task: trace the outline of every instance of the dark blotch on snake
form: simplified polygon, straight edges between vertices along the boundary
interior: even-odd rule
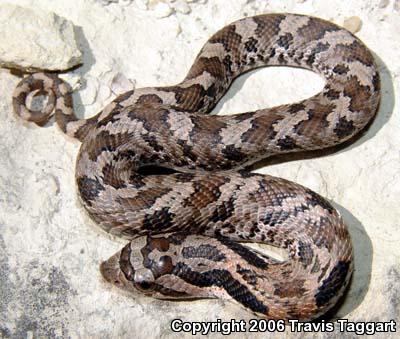
[[[157,230],[157,231],[162,230],[166,230],[173,225],[173,214],[170,212],[168,207],[164,207],[160,210],[156,210],[153,214],[146,214],[144,220],[143,219],[142,229],[145,229],[150,231]]]
[[[237,272],[241,275],[243,279],[251,285],[256,286],[257,282],[257,275],[254,271],[242,267],[238,264],[236,267]]]
[[[100,183],[98,179],[92,179],[85,176],[77,179],[78,190],[79,190],[81,197],[87,204],[91,206],[92,205],[92,201],[97,198],[101,191],[104,191],[105,189]]]
[[[293,35],[290,33],[286,33],[286,34],[279,37],[277,41],[277,44],[285,49],[289,49],[290,44],[293,40]]]
[[[336,65],[333,69],[333,73],[334,72],[341,75],[344,74],[345,74],[350,70],[348,66],[341,64]]]
[[[210,221],[216,222],[220,221],[223,222],[230,218],[233,214],[235,210],[235,206],[234,205],[235,201],[235,197],[231,196],[228,201],[223,201],[223,203],[219,205],[217,205],[210,218]]]
[[[344,117],[341,117],[336,125],[335,129],[334,127],[334,132],[341,138],[351,135],[354,132],[355,128],[353,122],[348,120]]]
[[[323,43],[319,42],[308,57],[306,61],[306,63],[310,66],[312,66],[316,59],[317,54],[318,54],[327,50],[330,46],[328,43]]]
[[[223,150],[222,148],[222,152],[228,160],[231,160],[237,162],[241,162],[245,160],[247,156],[247,155],[243,153],[237,148],[233,145],[227,145]]]
[[[250,37],[245,43],[245,48],[247,51],[248,52],[257,52],[257,48],[256,46],[258,42],[258,40],[257,40],[252,37]]]
[[[207,244],[202,244],[198,246],[187,246],[182,249],[182,256],[187,259],[194,258],[203,258],[209,260],[218,262],[222,261],[226,259],[226,256],[215,247],[215,246]]]
[[[316,206],[318,205],[329,211],[329,213],[333,213],[334,211],[334,209],[332,205],[325,199],[321,196],[315,192],[309,189],[306,189],[306,194],[310,197],[307,197],[307,203],[312,206]]]
[[[315,294],[316,304],[319,308],[328,302],[336,295],[337,295],[343,286],[348,273],[350,267],[349,262],[339,261],[330,273],[328,277],[323,281],[321,286],[318,288],[318,292]]]
[[[215,269],[201,273],[192,270],[189,266],[179,262],[175,267],[172,273],[187,282],[196,286],[203,287],[210,287],[212,286],[223,287],[230,296],[237,301],[253,311],[267,315],[268,313],[268,307],[260,301],[251,293],[247,287],[243,285],[235,279],[233,277],[229,271],[220,269]]]
[[[277,142],[277,143],[283,151],[284,150],[291,150],[296,148],[297,146],[293,138],[289,136],[285,136],[285,138],[279,139]]]
[[[134,277],[134,270],[130,261],[131,250],[130,243],[128,243],[122,250],[120,255],[119,264],[120,268],[124,275],[127,280],[132,281],[133,281]]]
[[[298,244],[298,255],[301,263],[306,267],[311,263],[314,256],[314,253],[310,244],[306,243],[302,241],[299,241]]]

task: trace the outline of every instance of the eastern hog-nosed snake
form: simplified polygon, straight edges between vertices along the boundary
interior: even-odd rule
[[[95,117],[84,120],[75,117],[69,88],[55,74],[37,73],[23,79],[15,90],[13,102],[16,113],[23,118],[43,125],[54,111],[56,120],[62,131],[82,141],[76,165],[76,180],[82,203],[92,218],[106,231],[133,240],[101,266],[102,275],[109,281],[127,290],[137,289],[156,298],[181,299],[204,297],[231,298],[257,314],[274,319],[314,319],[332,307],[343,293],[353,271],[352,246],[348,232],[341,218],[331,204],[309,189],[283,179],[248,172],[238,167],[276,154],[325,148],[341,143],[357,133],[371,120],[377,110],[380,98],[379,77],[372,55],[360,40],[346,30],[326,21],[308,16],[285,14],[273,14],[244,18],[223,28],[209,39],[198,55],[186,78],[176,86],[143,88],[120,95]],[[236,77],[254,68],[272,65],[294,66],[311,70],[323,76],[326,82],[322,92],[298,103],[238,114],[221,116],[207,115],[227,90]],[[287,250],[288,258],[282,262],[242,245],[238,240],[265,243]],[[28,110],[25,99],[34,90],[48,94],[48,105],[42,112]],[[149,164],[174,170],[150,175],[142,168]]]

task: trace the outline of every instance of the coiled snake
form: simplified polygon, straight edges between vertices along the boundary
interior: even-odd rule
[[[15,112],[23,118],[42,126],[55,111],[55,118],[62,131],[82,142],[76,164],[76,182],[83,205],[93,219],[106,231],[131,240],[123,249],[101,265],[101,271],[105,279],[127,290],[138,290],[157,298],[177,299],[204,298],[228,298],[236,301],[256,314],[273,319],[314,319],[329,310],[344,292],[353,271],[352,247],[349,234],[340,216],[330,203],[309,189],[283,179],[247,172],[242,166],[276,154],[325,148],[344,142],[361,130],[375,115],[380,101],[379,76],[372,55],[360,40],[346,30],[326,21],[308,16],[288,14],[272,14],[245,18],[226,26],[211,37],[200,51],[185,79],[176,86],[143,88],[120,95],[95,117],[80,121],[73,112],[71,94],[67,85],[54,74],[37,73],[23,79],[15,90],[13,101]],[[322,75],[326,82],[322,92],[298,103],[227,116],[207,116],[237,76],[255,68],[270,65],[281,65],[305,68]],[[280,261],[242,245],[240,241],[264,243],[285,249],[288,259]],[[26,106],[27,95],[35,90],[48,95],[47,106],[41,111],[31,111]],[[149,165],[173,169],[169,172],[147,174],[142,168]]]

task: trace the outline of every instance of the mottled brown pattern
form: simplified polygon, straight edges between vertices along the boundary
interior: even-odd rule
[[[271,14],[241,19],[218,31],[204,46],[196,58],[186,78],[175,86],[136,89],[119,96],[97,115],[87,120],[78,120],[73,111],[70,90],[55,74],[37,73],[22,80],[13,94],[14,111],[22,118],[42,125],[48,120],[53,111],[58,125],[65,133],[82,141],[76,165],[76,182],[83,205],[94,220],[106,231],[130,240],[129,244],[100,266],[106,280],[129,291],[139,291],[157,298],[177,299],[204,298],[230,298],[258,315],[274,319],[296,318],[302,320],[315,319],[335,305],[347,286],[353,270],[353,257],[350,236],[340,216],[330,203],[314,192],[299,185],[280,178],[250,173],[240,168],[261,158],[283,153],[326,148],[339,144],[359,132],[375,116],[380,100],[379,75],[371,54],[361,41],[345,30],[324,20],[294,14]],[[228,116],[207,116],[235,78],[244,72],[259,66],[284,65],[309,69],[325,77],[326,83],[322,92],[302,102]],[[282,260],[277,260],[245,246],[238,241],[263,242],[286,250]],[[25,102],[30,92],[36,90],[49,95],[49,102],[42,112],[29,111]],[[155,173],[146,172],[149,164],[156,167]]]
[[[336,53],[338,53],[344,56],[345,60],[350,61],[358,61],[364,65],[368,66],[372,66],[374,62],[373,58],[371,54],[367,54],[363,51],[365,51],[365,47],[363,43],[359,40],[355,40],[349,45],[338,44],[335,48]]]
[[[223,45],[225,49],[226,52],[233,52],[237,51],[242,41],[242,36],[236,33],[236,26],[233,24],[230,25],[225,27],[225,29],[221,30],[215,34],[209,39],[209,43],[219,43]]]
[[[162,104],[163,102],[161,98],[154,94],[149,94],[147,95],[143,95],[138,99],[137,104],[154,105]]]
[[[303,41],[308,41],[315,42],[321,39],[327,33],[325,32],[338,31],[339,27],[329,22],[314,18],[310,18],[309,22],[303,27],[299,28],[298,33],[299,38],[305,40]]]
[[[190,70],[187,77],[189,79],[195,78],[201,75],[205,72],[209,73],[214,77],[220,79],[225,79],[225,68],[221,62],[220,57],[214,56],[216,57],[202,57],[198,58],[198,62],[193,65]]]
[[[254,22],[258,25],[254,33],[256,37],[261,39],[264,41],[268,39],[275,38],[279,35],[280,30],[279,26],[282,20],[286,18],[286,15],[282,14],[278,14],[274,15],[271,15],[269,19],[265,21],[265,16],[257,16],[253,18]]]
[[[361,111],[365,109],[365,101],[369,99],[369,97],[367,93],[367,91],[363,91],[359,92],[360,83],[359,85],[358,80],[355,76],[350,76],[352,77],[349,77],[344,87],[344,94],[351,99],[349,108],[351,112],[356,112]]]
[[[274,294],[282,298],[301,298],[302,294],[303,296],[307,291],[304,287],[305,280],[296,280],[298,281],[294,281],[290,284],[286,284],[275,286],[275,290]]]

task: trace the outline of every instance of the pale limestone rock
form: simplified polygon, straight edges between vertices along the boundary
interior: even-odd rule
[[[0,5],[0,65],[5,67],[22,69],[23,70],[62,70],[69,69],[82,63],[82,54],[78,47],[74,34],[74,27],[71,22],[59,16],[54,13],[41,10],[35,10],[9,4]]]

